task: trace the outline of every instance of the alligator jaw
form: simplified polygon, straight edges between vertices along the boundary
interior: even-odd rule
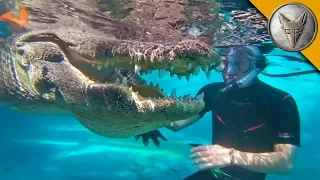
[[[203,97],[203,93],[193,98],[189,96],[185,96],[184,98],[169,97],[161,98],[156,98],[144,97],[140,95],[138,91],[136,92],[130,87],[121,84],[117,85],[111,84],[99,84],[95,83],[87,86],[87,94],[89,106],[94,108],[98,113],[102,106],[107,108],[99,113],[105,114],[107,109],[108,116],[112,116],[112,113],[116,117],[139,119],[144,119],[149,121],[154,121],[169,122],[182,119],[187,118],[199,112],[204,106]]]
[[[21,84],[28,82],[29,91],[37,92],[40,100],[46,104],[55,105],[62,110],[68,110],[78,117],[81,122],[92,131],[107,137],[125,137],[129,135],[114,132],[113,129],[118,129],[125,125],[119,121],[131,122],[124,127],[131,128],[130,135],[134,135],[158,128],[175,121],[188,118],[200,112],[204,108],[204,103],[202,99],[203,94],[193,98],[188,95],[182,98],[177,98],[174,91],[169,98],[156,86],[149,86],[143,83],[132,83],[130,76],[124,76],[121,80],[117,78],[114,82],[109,81],[105,82],[99,82],[93,79],[90,80],[88,76],[74,65],[71,60],[72,56],[67,56],[67,51],[63,51],[58,45],[51,42],[25,42],[16,46],[12,51],[15,55],[15,65]],[[101,131],[99,129],[101,122],[106,122]],[[117,122],[114,128],[109,127],[113,122]],[[44,105],[37,105],[38,109]]]
[[[204,102],[201,95],[193,98],[188,95],[178,99],[174,90],[169,97],[162,91],[158,85],[148,85],[144,83],[132,83],[129,75],[114,79],[110,78],[112,71],[117,68],[123,68],[136,74],[157,70],[162,77],[165,71],[169,71],[171,75],[176,75],[180,78],[185,75],[188,80],[192,74],[197,75],[201,68],[208,74],[218,61],[211,49],[197,41],[181,41],[175,44],[169,44],[163,45],[155,43],[130,41],[93,37],[77,40],[72,43],[65,41],[57,35],[48,30],[45,32],[35,32],[27,33],[16,39],[14,51],[16,58],[16,63],[20,78],[26,78],[32,84],[28,87],[40,97],[46,104],[55,105],[56,109],[67,110],[74,114],[80,122],[90,130],[106,137],[114,137],[118,138],[138,135],[167,125],[171,122],[192,117],[200,112],[204,107]]]
[[[37,32],[27,33],[17,40],[23,42],[52,42],[58,45],[65,53],[69,58],[70,62],[76,66],[81,63],[81,67],[95,67],[99,71],[102,69],[124,68],[132,70],[136,72],[146,73],[158,69],[160,78],[167,70],[171,76],[176,75],[180,78],[185,76],[188,81],[191,75],[197,75],[201,69],[209,76],[210,70],[215,68],[219,61],[218,57],[212,47],[196,40],[187,40],[174,43],[165,43],[143,42],[112,39],[101,37],[93,37],[80,39],[76,44],[63,41],[55,34],[49,30],[44,32],[41,31]],[[105,71],[106,75],[109,74]]]
[[[170,45],[164,45],[156,43],[146,42],[123,41],[104,39],[106,40],[91,40],[98,44],[93,48],[87,48],[90,46],[85,42],[78,46],[69,48],[74,52],[80,56],[82,60],[95,66],[99,70],[104,67],[117,67],[134,69],[136,73],[140,72],[147,72],[151,70],[156,70],[167,71],[174,75],[175,74],[179,76],[191,76],[189,75],[196,72],[200,69],[198,68],[207,69],[217,64],[217,59],[215,59],[213,50],[208,46],[197,41],[182,41],[178,43]]]

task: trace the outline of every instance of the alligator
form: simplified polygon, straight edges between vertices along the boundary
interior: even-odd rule
[[[165,126],[174,121],[188,118],[197,114],[204,108],[203,94],[193,97],[187,95],[177,98],[175,90],[168,96],[158,85],[148,84],[139,75],[153,71],[158,71],[160,78],[167,71],[172,76],[184,77],[188,80],[191,75],[197,75],[202,69],[209,76],[211,71],[219,64],[219,57],[213,47],[217,41],[218,34],[224,26],[216,10],[218,6],[216,2],[211,0],[200,0],[196,1],[188,0],[112,0],[106,1],[90,0],[65,0],[61,1],[47,0],[20,0],[19,4],[28,10],[28,25],[5,42],[1,48],[0,71],[0,102],[20,111],[38,114],[65,115],[71,115],[77,118],[82,125],[94,133],[110,138],[126,138],[142,134]]]

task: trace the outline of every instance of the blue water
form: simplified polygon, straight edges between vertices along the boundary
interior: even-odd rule
[[[151,142],[148,148],[131,138],[121,140],[104,138],[90,132],[86,129],[73,117],[59,116],[33,116],[12,110],[5,106],[0,106],[1,123],[0,136],[1,141],[0,152],[0,180],[75,180],[138,179],[148,179],[159,180],[165,178],[169,180],[178,180],[196,171],[188,158],[190,149],[187,145],[188,142],[209,144],[211,140],[211,118],[209,113],[201,120],[190,127],[176,133],[164,129],[160,131],[168,138],[169,142],[161,142],[161,149],[155,147]],[[294,170],[290,176],[268,175],[269,180],[286,180],[317,179],[320,169],[318,163],[320,159],[320,147],[318,142],[320,135],[317,131],[320,120],[317,112],[320,102],[320,77],[318,73],[308,75],[285,78],[273,78],[261,75],[258,77],[263,81],[292,94],[297,101],[301,118],[301,137],[302,144]],[[190,94],[195,95],[198,89],[210,82],[222,81],[221,75],[213,72],[209,80],[202,71],[198,76],[194,77],[188,82],[183,77],[180,81],[176,76],[172,79],[169,74],[160,79],[156,73],[144,77],[147,81],[160,82],[160,86],[169,94],[174,87],[179,87],[177,91],[178,95]],[[267,69],[267,73],[281,73],[294,72],[298,70],[305,70],[314,69],[313,66],[303,63],[293,62],[275,55],[283,54],[300,57],[299,53],[288,53],[277,49],[267,56],[272,65]],[[3,34],[9,33],[2,31]]]

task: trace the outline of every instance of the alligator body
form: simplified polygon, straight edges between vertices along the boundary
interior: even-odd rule
[[[173,0],[146,0],[127,1],[121,0],[104,2],[80,0],[75,1],[33,0],[20,0],[20,4],[27,8],[30,16],[27,29],[10,40],[1,48],[0,73],[0,97],[1,103],[9,105],[18,110],[30,113],[60,115],[73,115],[87,128],[94,133],[111,138],[125,138],[145,133],[162,127],[174,121],[188,118],[198,113],[205,106],[201,95],[193,98],[188,95],[180,98],[173,91],[171,95],[167,95],[157,86],[147,84],[137,73],[147,73],[156,69],[161,77],[164,71],[169,71],[171,75],[184,76],[189,79],[191,74],[196,75],[201,69],[207,73],[216,66],[219,60],[213,49],[214,40],[213,36],[219,32],[221,24],[213,9],[217,8],[217,4],[210,0],[191,1]],[[205,26],[208,21],[215,25]]]

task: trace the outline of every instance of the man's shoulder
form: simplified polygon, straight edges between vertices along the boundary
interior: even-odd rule
[[[282,101],[288,98],[292,99],[294,102],[294,100],[291,94],[283,90],[266,83],[262,82],[261,83],[261,87],[260,85],[261,91],[263,96],[273,99],[275,101]]]

